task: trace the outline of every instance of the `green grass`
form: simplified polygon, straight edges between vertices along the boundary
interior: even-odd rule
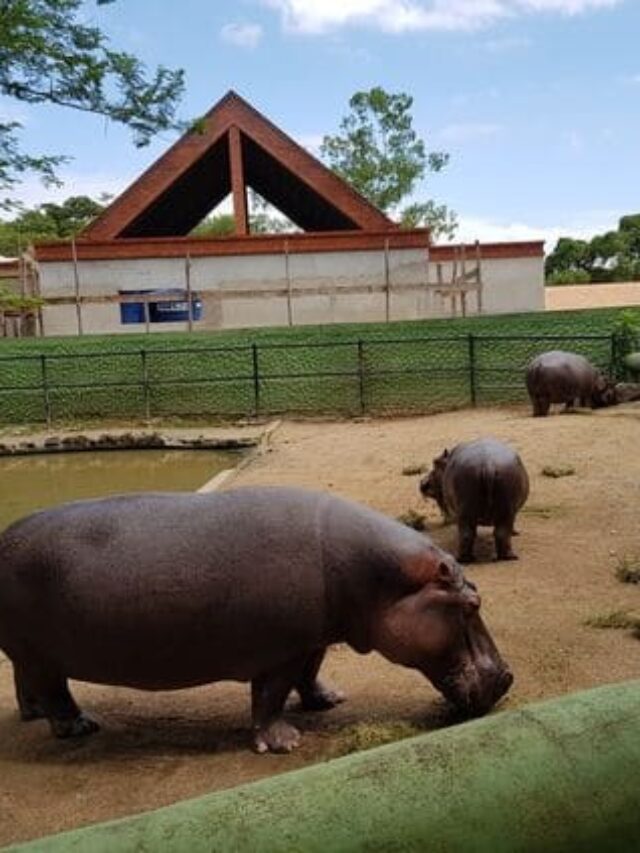
[[[631,614],[627,611],[615,611],[610,613],[597,615],[587,618],[584,624],[589,627],[600,629],[631,630],[636,638],[640,639],[640,617]]]
[[[590,311],[541,313],[392,323],[257,329],[235,331],[94,336],[0,341],[0,423],[43,423],[48,404],[54,423],[85,419],[208,416],[213,418],[294,413],[344,415],[405,413],[449,410],[469,405],[474,394],[478,405],[526,401],[522,370],[535,354],[551,348],[567,348],[584,354],[607,371],[611,365],[611,332],[620,314],[619,308]],[[257,359],[259,382],[255,384],[254,369]],[[469,371],[472,354],[475,372]],[[43,378],[49,389],[45,395]]]

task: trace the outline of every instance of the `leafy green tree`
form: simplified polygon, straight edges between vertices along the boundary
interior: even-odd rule
[[[0,94],[31,104],[48,103],[103,116],[131,128],[136,146],[146,145],[157,132],[176,127],[175,111],[184,87],[183,72],[160,66],[151,74],[135,56],[112,49],[106,36],[99,28],[82,23],[82,0],[0,0]],[[0,124],[0,190],[11,191],[26,172],[35,172],[48,184],[57,183],[56,168],[68,158],[57,154],[29,155],[22,150],[19,136],[20,122],[3,120]],[[97,0],[99,6],[111,0]],[[2,201],[5,207],[11,200]]]
[[[390,94],[380,87],[354,93],[349,102],[350,112],[341,121],[338,134],[325,136],[321,145],[321,155],[333,171],[346,180],[378,208],[388,214],[396,213],[401,202],[409,196],[427,172],[438,173],[449,163],[449,155],[439,151],[427,152],[425,144],[414,129],[411,111],[414,99],[405,93]],[[400,211],[400,218],[410,227],[432,223],[443,233],[451,234],[455,229],[455,217],[446,207],[430,202],[412,205],[404,211]]]
[[[545,264],[545,271],[548,278],[558,274],[576,271],[583,271],[590,275],[592,266],[592,261],[589,244],[587,241],[570,238],[560,238],[555,249],[547,258]]]
[[[90,221],[104,209],[104,204],[85,196],[72,196],[61,204],[47,203],[32,209],[23,210],[10,221],[0,221],[0,255],[17,256],[32,243],[38,241],[66,239],[82,230]]]
[[[429,227],[434,239],[446,238],[450,239],[454,237],[458,227],[457,215],[445,205],[439,205],[432,200],[422,203],[415,203],[403,209],[400,222],[401,227],[408,229],[423,227]]]
[[[235,233],[235,219],[233,213],[224,213],[222,214],[213,214],[207,217],[191,231],[191,236],[208,237],[219,237],[230,236]]]
[[[551,284],[584,281],[594,282],[640,280],[640,214],[621,217],[618,229],[594,236],[590,242],[568,238],[561,238],[553,252],[546,258],[546,280]]]

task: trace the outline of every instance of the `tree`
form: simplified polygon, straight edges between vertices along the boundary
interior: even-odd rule
[[[135,56],[112,49],[106,36],[99,28],[81,23],[82,0],[0,0],[0,93],[30,104],[49,103],[103,116],[130,127],[136,146],[145,146],[156,132],[177,127],[174,114],[184,87],[183,70],[172,71],[160,65],[151,75]],[[69,158],[56,154],[35,156],[22,152],[19,137],[20,123],[15,121],[0,122],[0,190],[12,190],[26,172],[38,173],[46,184],[58,183],[55,169]],[[99,6],[112,0],[96,0]],[[5,199],[3,203],[5,207],[11,200]]]
[[[10,221],[0,221],[0,255],[16,256],[30,244],[36,241],[67,239],[82,230],[96,216],[104,209],[103,200],[96,201],[86,196],[72,196],[61,204],[47,203],[32,209],[23,210]]]
[[[378,208],[388,214],[396,213],[401,202],[409,196],[427,171],[438,173],[449,163],[449,155],[440,151],[427,152],[424,141],[419,138],[412,125],[411,108],[414,100],[406,93],[390,94],[379,86],[370,90],[355,93],[349,101],[350,113],[340,122],[340,133],[334,136],[325,136],[321,145],[321,155],[333,171],[348,182]],[[431,201],[412,205],[404,211],[400,211],[400,220],[413,226],[433,224],[439,232],[450,233],[455,230],[455,216],[444,206]]]
[[[560,284],[582,282],[622,281],[640,279],[640,215],[631,215],[620,218],[618,229],[594,236],[590,241],[561,238],[552,253],[547,257],[545,268],[548,284]]]

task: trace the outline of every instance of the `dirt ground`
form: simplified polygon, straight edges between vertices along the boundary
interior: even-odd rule
[[[413,419],[330,423],[284,423],[271,437],[269,448],[228,485],[294,484],[331,489],[395,516],[410,509],[426,513],[432,537],[449,550],[455,547],[455,528],[442,526],[436,507],[424,505],[417,491],[417,476],[402,476],[403,467],[428,462],[446,445],[488,434],[510,442],[522,454],[533,485],[528,505],[517,520],[521,534],[514,542],[521,559],[516,563],[494,564],[489,530],[480,537],[482,561],[467,570],[482,594],[485,619],[516,677],[512,691],[496,712],[595,685],[640,677],[640,642],[628,632],[585,627],[586,618],[623,609],[640,614],[640,587],[621,583],[613,576],[618,560],[640,558],[640,452],[640,406],[533,419],[525,409],[468,411]],[[248,750],[249,707],[247,686],[226,683],[177,693],[145,694],[129,690],[73,685],[78,701],[104,724],[101,734],[78,743],[54,741],[43,722],[20,724],[15,711],[10,665],[0,659],[0,845],[69,828],[130,814],[323,760],[351,749],[365,722],[391,732],[409,724],[414,730],[428,730],[443,724],[444,708],[435,691],[419,676],[371,655],[363,658],[342,647],[331,651],[323,669],[326,678],[348,690],[349,702],[326,714],[290,713],[304,731],[303,746],[291,756],[257,756]],[[553,480],[540,474],[543,466],[574,467],[575,475]]]

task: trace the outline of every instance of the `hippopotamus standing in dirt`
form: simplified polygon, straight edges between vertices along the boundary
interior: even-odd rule
[[[533,405],[533,416],[547,416],[551,403],[564,403],[568,409],[577,401],[584,407],[599,408],[616,404],[617,400],[614,385],[582,355],[561,351],[549,351],[534,358],[528,366],[525,379],[528,393]]]
[[[526,501],[529,493],[529,479],[525,468],[518,454],[508,446],[494,439],[480,439],[464,444],[459,444],[450,451],[446,450],[433,461],[433,469],[421,481],[420,490],[424,497],[436,500],[444,515],[457,521],[459,538],[458,561],[468,563],[474,560],[473,550],[477,525],[493,526],[498,561],[517,559],[511,544],[516,514]]]
[[[74,503],[35,514],[9,527],[0,537],[0,647],[13,662],[18,704],[23,720],[46,717],[59,738],[95,732],[98,725],[80,711],[68,689],[67,679],[153,690],[184,688],[221,680],[251,681],[254,746],[259,751],[288,751],[298,744],[300,733],[281,718],[289,691],[297,690],[306,709],[327,709],[340,700],[316,679],[327,645],[343,641],[362,654],[375,649],[393,662],[420,670],[452,703],[469,716],[485,713],[508,689],[513,680],[479,615],[480,598],[453,558],[422,535],[363,506],[324,493],[275,487],[247,488],[212,494],[141,494]]]

